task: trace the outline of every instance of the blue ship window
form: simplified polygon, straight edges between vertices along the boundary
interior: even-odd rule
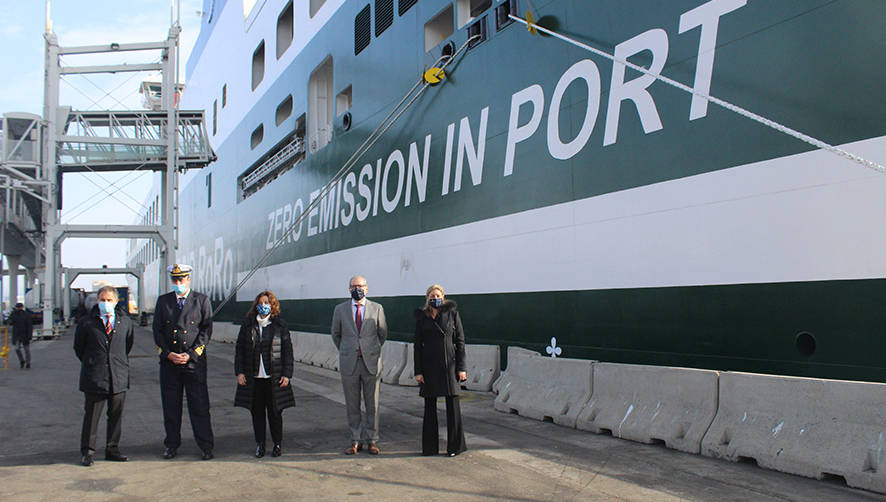
[[[212,134],[215,135],[217,134],[217,107],[218,101],[214,99],[212,110]]]
[[[405,14],[412,6],[416,4],[418,0],[400,0],[398,7],[398,14],[401,16]]]
[[[207,208],[211,208],[212,198],[212,174],[211,172],[206,175],[205,179],[205,183],[207,191]]]
[[[486,40],[487,36],[486,23],[486,16],[483,16],[468,27],[468,39],[478,35],[479,37],[469,42],[468,47],[470,49],[482,42]]]
[[[368,4],[356,15],[354,23],[354,54],[357,55],[369,45],[371,36],[371,20],[370,5]]]
[[[225,83],[222,88],[222,107],[223,109],[226,105],[227,99],[227,86]]]
[[[393,24],[393,0],[375,0],[375,36],[377,37]]]
[[[252,90],[254,91],[262,81],[264,76],[265,58],[265,43],[263,39],[254,52],[252,62]]]
[[[517,14],[516,0],[506,0],[505,2],[497,6],[495,10],[496,31],[499,31],[513,22],[509,17],[510,14]]]
[[[326,2],[326,0],[310,0],[309,9],[309,14],[312,19]]]
[[[261,124],[252,132],[251,136],[250,145],[253,150],[258,147],[261,143],[263,139],[263,124]]]
[[[278,18],[277,22],[276,45],[276,56],[278,60],[282,56],[292,43],[294,30],[294,13],[292,0],[290,0]]]
[[[278,105],[276,110],[275,117],[275,121],[277,126],[279,126],[291,115],[293,107],[293,99],[291,94]]]

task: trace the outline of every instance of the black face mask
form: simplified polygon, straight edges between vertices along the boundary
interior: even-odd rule
[[[443,303],[443,299],[439,298],[432,298],[428,300],[428,305],[433,308],[437,309],[441,307]]]
[[[353,300],[358,301],[362,300],[364,298],[365,294],[362,288],[353,288],[350,292]]]

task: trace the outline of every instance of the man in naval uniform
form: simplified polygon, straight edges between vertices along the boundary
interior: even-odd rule
[[[210,407],[207,383],[207,363],[206,346],[210,339],[212,328],[212,308],[207,296],[190,289],[192,267],[177,264],[167,268],[174,291],[160,296],[156,304],[153,321],[153,333],[160,360],[160,381],[166,437],[164,441],[165,451],[162,458],[169,459],[174,458],[181,443],[181,430],[183,391],[186,392],[189,416],[196,442],[203,453],[202,460],[209,460],[213,458],[214,439],[210,420]]]

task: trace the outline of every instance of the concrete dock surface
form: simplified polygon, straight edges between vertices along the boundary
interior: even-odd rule
[[[423,403],[416,388],[381,384],[380,433],[381,456],[342,454],[348,440],[342,391],[338,373],[296,363],[293,381],[297,406],[284,412],[283,456],[255,459],[250,413],[234,406],[233,345],[213,342],[208,348],[212,422],[215,435],[215,460],[202,461],[184,411],[183,442],[178,458],[163,461],[163,430],[156,351],[149,330],[139,327],[130,360],[132,386],[126,397],[121,452],[131,458],[125,463],[103,461],[104,418],[99,432],[95,465],[88,468],[79,465],[79,437],[83,414],[83,395],[78,390],[79,364],[72,350],[72,332],[54,340],[32,342],[32,370],[20,369],[14,353],[10,352],[9,369],[0,372],[0,501],[87,500],[154,501],[177,500],[394,500],[401,502],[416,500],[611,501],[786,501],[886,501],[886,495],[848,488],[841,481],[807,479],[760,468],[753,464],[734,463],[589,433],[494,411],[492,393],[465,392],[462,408],[469,451],[455,458],[419,456]],[[445,411],[440,400],[441,441],[445,442]]]

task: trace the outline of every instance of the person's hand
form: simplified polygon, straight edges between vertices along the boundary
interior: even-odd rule
[[[467,380],[467,376],[466,371],[459,371],[458,374],[458,381],[460,382],[464,382]]]
[[[424,379],[422,374],[416,374],[414,377],[417,382],[417,383],[422,384],[424,383]]]
[[[181,353],[180,356],[181,363],[179,364],[186,364],[190,359],[190,355],[187,353]]]
[[[173,364],[181,365],[186,363],[188,359],[188,354],[182,354],[170,352],[167,357]]]
[[[282,376],[280,382],[280,387],[285,387],[290,384],[290,379],[284,376]]]
[[[243,373],[237,375],[237,381],[239,386],[244,386],[246,385],[246,381],[245,374],[241,374]]]

